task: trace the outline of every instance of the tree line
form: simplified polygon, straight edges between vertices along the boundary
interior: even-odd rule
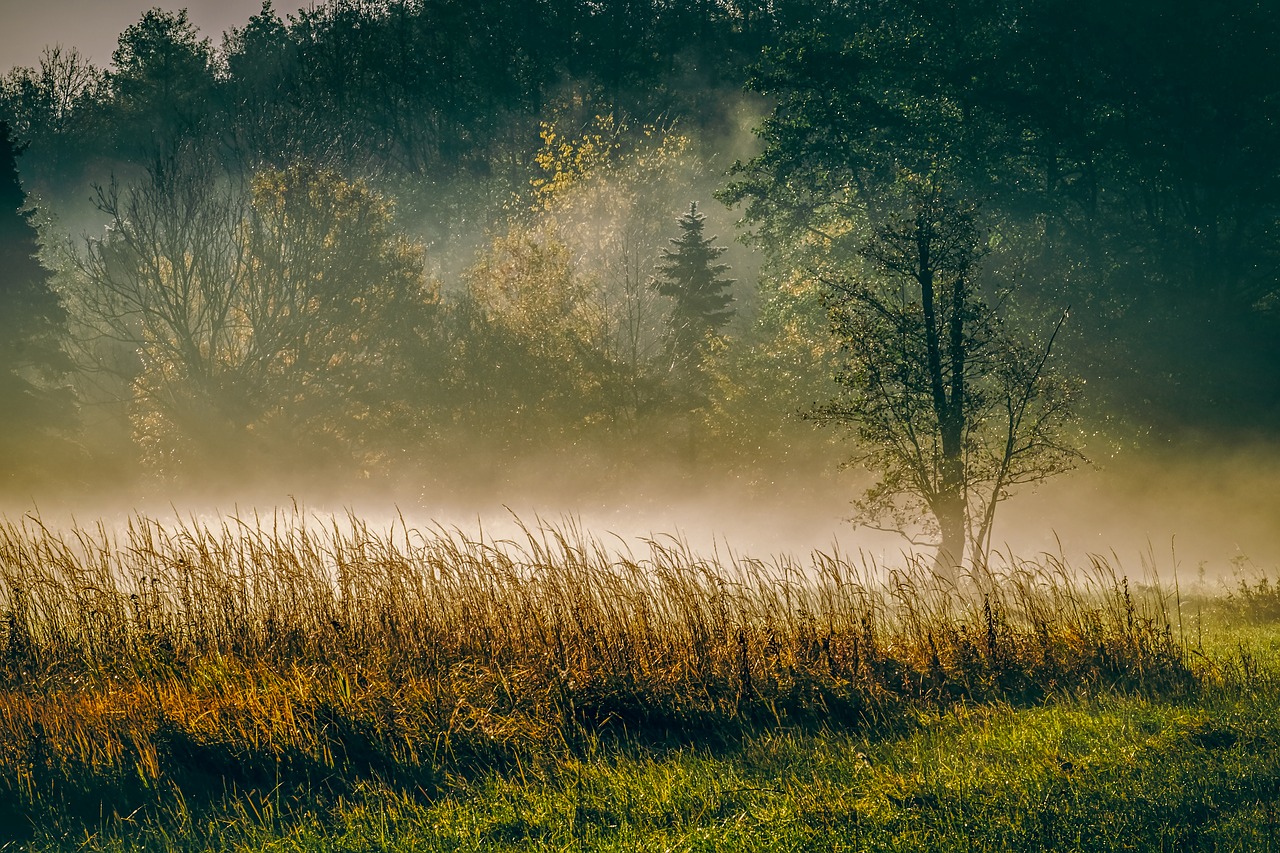
[[[121,35],[109,69],[94,69],[70,47],[50,47],[37,68],[14,68],[0,82],[0,114],[21,153],[3,212],[14,223],[5,244],[29,265],[5,278],[15,341],[64,341],[12,357],[10,397],[47,395],[15,435],[59,436],[89,454],[125,449],[166,477],[294,464],[317,455],[375,474],[482,444],[490,457],[591,443],[607,455],[660,446],[685,463],[710,457],[766,482],[759,463],[838,454],[826,442],[841,434],[874,481],[855,509],[864,523],[925,530],[954,562],[989,543],[995,506],[1019,485],[1072,467],[1100,423],[1140,429],[1270,429],[1280,408],[1277,252],[1277,13],[1262,3],[1115,5],[1061,0],[674,2],[341,0],[281,17],[271,5],[213,45],[181,13],[151,9]],[[38,248],[26,190],[44,221]],[[734,217],[752,251],[730,246]],[[743,113],[753,117],[754,142],[740,136]],[[838,429],[813,435],[800,415]]]

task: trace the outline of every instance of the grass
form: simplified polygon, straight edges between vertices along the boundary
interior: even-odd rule
[[[699,556],[675,538],[648,541],[640,554],[566,526],[524,529],[519,540],[496,541],[448,530],[374,529],[354,518],[319,525],[295,512],[257,518],[163,525],[139,516],[118,534],[102,527],[54,532],[30,517],[0,527],[0,849],[574,850],[1267,849],[1276,835],[1280,764],[1280,695],[1269,603],[1276,586],[1255,577],[1225,602],[1205,602],[1216,628],[1190,644],[1164,589],[1135,585],[1100,558],[1081,571],[1051,558],[1001,561],[953,586],[913,562],[893,570],[839,554],[764,562],[730,555]]]

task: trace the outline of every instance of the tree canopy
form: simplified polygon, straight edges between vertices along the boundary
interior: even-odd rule
[[[41,261],[37,230],[18,176],[17,155],[7,123],[0,122],[0,468],[11,482],[32,477],[40,472],[42,455],[54,454],[64,456],[70,448],[68,441],[75,423],[74,401],[66,378],[73,368],[62,347],[67,325],[66,311],[52,284],[53,274]]]
[[[836,378],[844,393],[813,412],[818,420],[852,427],[859,442],[857,460],[874,470],[878,478],[858,504],[859,521],[907,532],[923,525],[938,535],[938,570],[954,575],[968,549],[976,560],[984,561],[997,505],[1017,486],[1069,470],[1082,457],[1074,442],[1071,385],[1048,365],[1060,324],[1042,342],[1010,328],[982,297],[979,278],[986,247],[973,206],[950,196],[946,187],[927,176],[906,175],[902,180],[901,201],[860,251],[868,267],[850,276],[826,281],[832,332],[840,347],[840,368]]]
[[[668,348],[671,360],[685,371],[696,371],[701,361],[701,352],[711,336],[724,327],[733,316],[732,279],[722,277],[729,267],[718,260],[725,253],[725,248],[714,244],[715,238],[704,234],[705,216],[698,211],[696,202],[691,202],[689,208],[678,220],[679,235],[669,241],[671,246],[662,250],[662,258],[657,267],[656,290],[673,301],[669,317]]]
[[[436,297],[424,278],[423,249],[396,229],[390,204],[367,187],[305,163],[257,173],[246,191],[218,186],[207,161],[191,152],[155,161],[146,182],[123,191],[115,186],[99,190],[99,207],[111,219],[107,237],[89,239],[76,262],[82,316],[99,340],[124,347],[135,356],[116,369],[127,388],[134,434],[152,465],[158,469],[226,467],[235,459],[289,456],[308,445],[354,460],[379,452],[378,442],[389,434],[420,426],[408,404],[407,387],[432,366],[417,362]]]
[[[985,547],[992,508],[1018,482],[1068,465],[1067,402],[1087,421],[1128,434],[1273,434],[1280,401],[1280,168],[1271,154],[1280,124],[1280,14],[1268,5],[1236,0],[1215,4],[1034,0],[835,3],[824,0],[689,2],[562,0],[334,0],[290,12],[270,4],[227,34],[200,34],[186,13],[150,9],[122,33],[109,65],[96,69],[72,48],[51,47],[37,65],[0,76],[0,113],[21,149],[20,185],[40,207],[38,245],[69,312],[70,336],[47,325],[78,358],[70,379],[95,420],[80,439],[111,432],[152,465],[172,473],[219,448],[254,448],[281,463],[306,447],[357,472],[411,469],[397,460],[492,459],[551,445],[603,459],[638,458],[642,441],[672,464],[673,424],[702,435],[746,483],[770,483],[757,468],[835,452],[796,416],[817,410],[847,426],[853,453],[894,486],[871,502],[890,515],[913,493],[923,516],[963,518],[968,549]],[[939,441],[892,461],[890,419]],[[1014,417],[1037,451],[996,440]],[[924,317],[923,270],[937,273],[933,322]],[[964,357],[948,356],[954,319],[959,318]],[[936,237],[959,254],[922,259]],[[938,360],[930,368],[929,325],[938,333]],[[938,209],[937,221],[918,221],[912,210]],[[1060,376],[1087,379],[1088,396]],[[965,512],[940,510],[943,492]]]

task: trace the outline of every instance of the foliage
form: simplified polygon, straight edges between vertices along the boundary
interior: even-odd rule
[[[726,325],[733,315],[731,288],[735,281],[721,277],[729,268],[718,260],[726,248],[713,245],[715,238],[704,236],[705,216],[698,212],[696,202],[691,202],[689,209],[679,220],[680,235],[670,240],[670,248],[663,248],[655,289],[673,302],[668,322],[667,356],[677,368],[676,373],[684,374],[686,385],[701,385],[693,378],[701,371],[701,352],[711,337]]]
[[[424,399],[418,392],[432,382],[431,343],[437,294],[425,278],[423,245],[406,236],[395,221],[393,204],[360,181],[346,181],[334,172],[303,163],[258,174],[252,187],[250,288],[257,350],[268,358],[267,370],[277,398],[296,411],[303,432],[330,432],[347,447],[371,454],[383,437],[413,435],[427,421],[419,420]],[[297,434],[296,423],[285,434]]]
[[[16,153],[7,124],[0,122],[0,412],[0,466],[10,485],[26,485],[57,457],[67,455],[71,449],[68,439],[76,422],[75,402],[67,382],[72,365],[63,347],[67,326],[67,313],[52,283],[53,273],[41,263],[37,230],[32,222],[35,211],[28,209],[16,168]]]
[[[663,433],[648,417],[674,392],[657,363],[663,310],[650,285],[672,216],[707,195],[722,169],[721,157],[743,156],[725,198],[740,203],[756,247],[766,254],[765,291],[756,300],[753,263],[733,258],[742,328],[757,329],[707,356],[709,406],[730,422],[708,428],[722,435],[783,433],[766,423],[823,396],[825,341],[798,340],[799,326],[781,318],[799,275],[846,280],[863,262],[858,252],[893,214],[896,176],[937,173],[958,197],[980,202],[991,226],[982,274],[989,293],[1009,294],[1001,313],[1011,324],[1075,308],[1054,349],[1060,362],[1088,379],[1102,410],[1120,410],[1140,427],[1191,421],[1269,428],[1279,397],[1276,362],[1277,174],[1266,143],[1274,136],[1276,69],[1259,58],[1276,38],[1275,10],[1238,1],[1185,11],[1145,2],[1121,10],[1096,2],[816,4],[812,0],[601,4],[593,1],[340,0],[282,16],[269,3],[215,47],[184,14],[150,9],[122,33],[110,67],[96,70],[74,51],[51,48],[35,68],[11,70],[0,85],[0,110],[21,142],[23,181],[58,228],[73,234],[98,212],[88,209],[89,187],[114,177],[125,192],[146,181],[146,167],[193,147],[204,148],[212,199],[237,186],[242,206],[256,174],[300,163],[356,180],[398,204],[399,222],[430,249],[447,303],[467,290],[463,275],[510,220],[566,247],[601,324],[593,344],[608,367],[600,384],[604,419],[631,436]],[[445,393],[452,411],[427,421],[468,420],[464,390],[498,374],[462,353],[481,350],[466,338],[473,308],[450,304],[450,352],[433,343],[418,354],[454,378],[439,390],[433,367],[422,370],[422,394]],[[742,112],[765,110],[757,150],[741,140]],[[783,386],[763,391],[753,414],[751,387]]]
[[[1228,615],[1250,622],[1267,624],[1280,619],[1280,582],[1270,577],[1266,572],[1257,570],[1254,566],[1252,571],[1246,571],[1247,560],[1234,561],[1235,589],[1228,592],[1221,604]]]
[[[614,166],[618,153],[625,143],[625,123],[621,126],[613,114],[595,116],[592,126],[575,139],[564,138],[553,123],[543,124],[540,133],[542,146],[534,158],[541,174],[530,181],[534,192],[534,210],[552,211],[565,203],[565,199],[581,186]]]
[[[1275,170],[1252,141],[1275,128],[1274,102],[1257,87],[1275,91],[1275,71],[1222,65],[1228,54],[1259,56],[1256,39],[1275,39],[1276,14],[1245,2],[1184,15],[1158,4],[1132,4],[1119,15],[1107,4],[964,2],[855,7],[790,33],[766,48],[750,86],[778,103],[759,131],[765,150],[740,166],[727,196],[743,202],[757,236],[771,251],[795,258],[819,247],[826,257],[850,259],[867,237],[866,226],[884,217],[879,201],[901,170],[943,173],[958,196],[982,200],[1005,234],[1019,232],[1019,240],[1002,243],[987,264],[991,274],[1010,282],[1037,282],[1020,294],[1025,305],[1077,307],[1067,355],[1109,398],[1108,405],[1148,424],[1160,407],[1176,422],[1199,419],[1230,428],[1242,410],[1220,418],[1226,398],[1257,413],[1275,407],[1275,388],[1233,384],[1230,390],[1208,376],[1239,375],[1259,360],[1274,360],[1274,333],[1257,313],[1257,295],[1275,286],[1275,207],[1257,204],[1259,194],[1275,198]],[[1138,30],[1145,33],[1141,59],[1124,46]],[[1176,152],[1164,143],[1173,137],[1187,140]]]
[[[552,233],[514,226],[508,234],[497,238],[467,274],[467,309],[473,313],[463,373],[476,383],[466,395],[489,406],[474,424],[512,441],[545,438],[547,430],[580,428],[607,416],[607,389],[613,368],[602,345],[603,322],[590,285],[566,248]]]
[[[795,480],[817,484],[830,474],[830,458],[841,452],[832,436],[807,427],[801,416],[820,400],[830,398],[837,389],[831,378],[835,371],[835,347],[829,334],[827,317],[817,284],[798,270],[787,274],[763,279],[764,293],[754,312],[754,321],[731,340],[710,347],[702,366],[706,376],[706,402],[699,413],[708,451],[749,484],[771,491],[776,474],[759,465],[761,459],[777,460]]]
[[[535,156],[537,171],[501,230],[480,252],[465,276],[465,292],[450,309],[454,337],[450,344],[453,408],[471,436],[486,435],[498,441],[499,452],[511,453],[518,448],[552,450],[570,436],[580,451],[616,440],[633,440],[653,413],[661,390],[658,357],[662,326],[661,305],[650,283],[671,201],[700,177],[686,138],[671,127],[636,125],[611,113],[595,115],[581,134],[563,134],[564,113],[557,121],[542,124],[542,145]]]
[[[69,185],[75,185],[83,176],[77,165],[90,141],[92,120],[85,119],[99,105],[106,102],[106,76],[75,49],[55,46],[45,48],[36,68],[15,67],[0,79],[0,115],[5,116],[15,141],[37,153],[36,165],[22,169],[26,185],[62,190]],[[64,196],[63,191],[50,194],[49,202]]]
[[[120,36],[106,80],[119,132],[118,144],[127,157],[148,156],[158,147],[170,147],[198,131],[206,118],[206,103],[211,99],[214,84],[212,51],[209,39],[200,39],[184,8],[175,14],[156,7],[144,12],[140,20],[128,27]]]
[[[932,529],[940,533],[939,566],[948,571],[959,565],[967,543],[978,560],[985,558],[997,505],[1016,485],[1035,482],[1071,468],[1080,457],[1069,431],[1072,419],[1070,386],[1047,367],[1057,328],[1040,347],[1014,337],[980,295],[978,277],[983,248],[973,210],[955,201],[932,178],[905,177],[905,208],[879,228],[862,253],[871,267],[859,278],[828,281],[832,333],[841,348],[837,381],[845,392],[814,412],[819,421],[854,427],[861,446],[858,461],[876,472],[879,479],[857,506],[863,519],[874,524],[886,518],[893,529],[906,530],[922,515],[937,524]]]
[[[98,203],[112,221],[104,239],[89,239],[77,262],[83,290],[78,308],[86,324],[136,352],[137,366],[124,366],[135,434],[151,466],[171,473],[213,458],[223,467],[235,459],[297,447],[299,434],[373,464],[381,440],[416,426],[409,401],[412,372],[431,369],[417,362],[436,296],[424,281],[422,248],[395,230],[391,205],[364,185],[305,164],[258,173],[248,194],[220,185],[199,151],[181,156],[161,159],[150,169],[146,183],[123,192],[115,186],[99,190]]]
[[[639,125],[611,113],[594,117],[590,126],[574,139],[561,136],[560,121],[543,124],[542,146],[535,158],[540,173],[532,180],[534,215],[572,251],[584,274],[590,277],[601,316],[603,349],[619,368],[618,398],[613,403],[623,424],[633,432],[657,404],[664,373],[660,360],[665,321],[664,308],[652,285],[672,206],[694,186],[708,178],[693,152],[691,139],[676,126]]]

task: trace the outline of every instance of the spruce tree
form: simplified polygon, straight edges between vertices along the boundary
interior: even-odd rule
[[[26,197],[19,180],[16,163],[17,154],[7,123],[0,122],[0,484],[27,481],[35,472],[48,469],[54,455],[65,461],[62,435],[75,424],[74,400],[66,382],[72,364],[62,347],[68,316],[51,284],[52,274],[39,260],[37,231],[31,221],[33,212],[25,209]]]
[[[663,257],[658,266],[659,276],[655,285],[658,292],[675,300],[670,317],[668,344],[673,364],[692,371],[700,365],[702,348],[707,339],[726,325],[733,315],[731,287],[735,281],[721,276],[728,270],[728,265],[717,261],[727,248],[713,245],[715,238],[704,236],[705,216],[698,212],[696,202],[691,202],[689,210],[679,219],[680,235],[671,240],[672,248],[662,250]]]

